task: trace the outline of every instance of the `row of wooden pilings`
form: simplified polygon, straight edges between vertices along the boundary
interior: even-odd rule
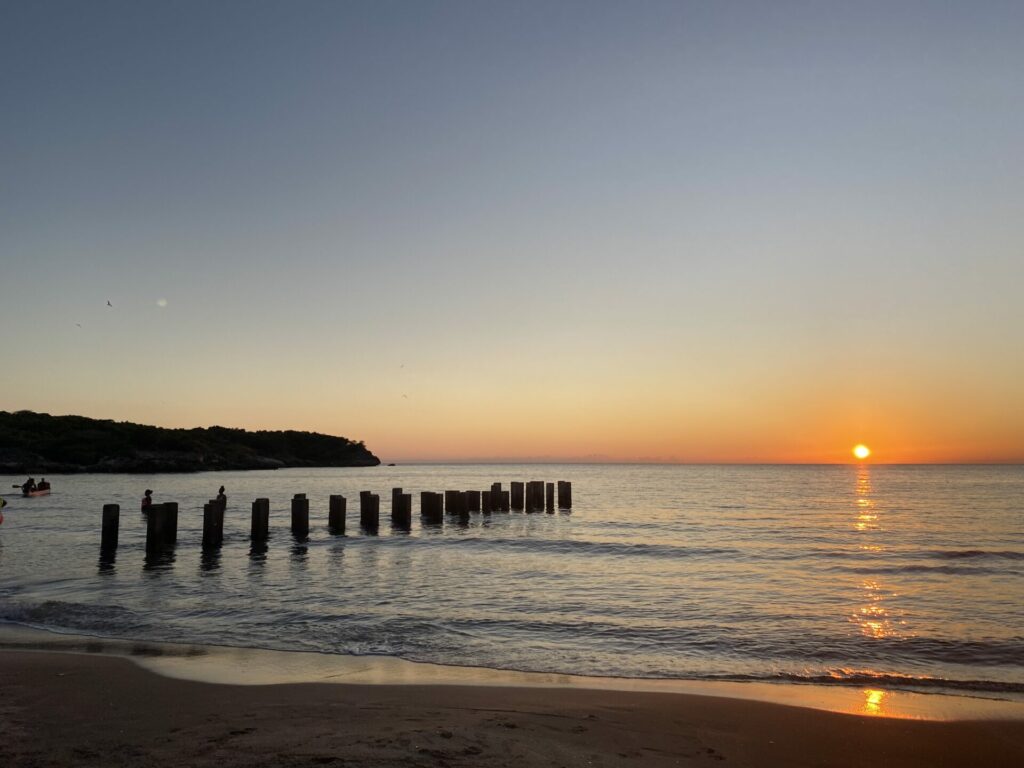
[[[420,493],[421,517],[426,524],[442,524],[446,513],[466,519],[473,512],[484,513],[516,511],[553,513],[557,507],[563,509],[572,508],[571,482],[548,483],[534,482],[512,482],[509,490],[503,490],[500,483],[494,483],[488,491],[461,491],[449,490],[442,493],[425,491]],[[174,545],[177,541],[178,505],[175,501],[153,505],[146,513],[147,523],[146,552],[160,551]],[[203,506],[203,549],[219,548],[223,543],[225,500],[211,500]],[[378,533],[380,521],[380,495],[363,490],[359,495],[360,507],[360,528],[368,534]],[[412,494],[404,493],[402,488],[392,488],[391,518],[392,528],[410,531],[412,522]],[[103,506],[101,548],[108,552],[118,547],[120,507],[117,503]],[[268,498],[257,498],[252,504],[250,537],[254,541],[265,541],[269,536],[270,502]],[[307,537],[309,532],[309,501],[305,494],[296,494],[291,501],[291,533],[298,537]],[[345,534],[347,497],[332,494],[329,498],[328,527],[333,534]]]

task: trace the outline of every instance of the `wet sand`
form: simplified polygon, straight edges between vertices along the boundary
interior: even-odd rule
[[[1024,766],[1024,720],[925,721],[859,716],[755,701],[674,693],[486,686],[305,684],[241,685],[213,684],[158,675],[122,657],[29,651],[0,651],[0,766],[308,766],[682,766]]]

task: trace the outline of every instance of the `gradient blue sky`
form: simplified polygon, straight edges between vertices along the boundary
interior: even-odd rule
[[[4,2],[0,4],[0,253],[5,281],[0,316],[6,359],[0,370],[0,406],[181,426],[312,429],[362,439],[384,459],[566,457],[695,461],[844,461],[857,441],[891,461],[1024,460],[1024,3],[850,3]]]

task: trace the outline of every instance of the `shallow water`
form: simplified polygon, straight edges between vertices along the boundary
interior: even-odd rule
[[[447,465],[147,476],[95,475],[52,477],[54,494],[33,500],[10,496],[0,531],[0,620],[101,636],[276,649],[395,656],[415,661],[543,672],[632,677],[827,682],[1021,697],[1024,688],[1024,467],[684,466],[469,466]],[[494,481],[573,480],[572,512],[473,514],[465,526],[448,517],[442,530],[418,524],[419,490],[484,489]],[[145,558],[145,524],[136,506],[145,487],[181,506],[178,546],[171,557]],[[201,552],[201,504],[226,484],[229,498],[223,548],[215,554]],[[265,551],[249,548],[249,505],[258,495],[271,498],[272,537]],[[122,504],[120,544],[115,560],[100,559],[100,508],[111,501]],[[387,524],[393,485],[415,494],[412,533],[392,532]],[[377,537],[358,532],[358,491],[380,492],[382,527]],[[307,542],[288,533],[290,496],[301,491],[309,496],[312,528]],[[334,537],[326,530],[327,498],[334,492],[349,498],[348,536]]]

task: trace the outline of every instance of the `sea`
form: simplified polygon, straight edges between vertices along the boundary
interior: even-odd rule
[[[53,476],[51,496],[25,499],[12,487],[24,477],[3,477],[5,506],[0,531],[0,624],[97,637],[360,656],[374,655],[446,665],[623,678],[780,682],[862,686],[1024,700],[1024,466],[505,465],[421,465],[186,474]],[[493,482],[570,480],[574,506],[551,513],[499,512],[447,517],[440,527],[419,522],[419,491],[486,490]],[[149,487],[156,502],[177,501],[180,510],[177,546],[169,553],[147,556],[140,498]],[[202,507],[223,484],[228,498],[221,549],[202,550]],[[257,496],[271,499],[271,539],[263,546],[249,541],[251,503]],[[390,527],[391,490],[394,486],[414,495],[413,529],[401,532]],[[119,546],[114,554],[100,552],[101,507],[121,504]],[[359,491],[381,495],[381,527],[375,536],[359,530]],[[309,498],[311,527],[307,538],[290,533],[290,498],[300,492]],[[347,534],[335,536],[327,527],[328,498],[339,493],[348,499]]]

